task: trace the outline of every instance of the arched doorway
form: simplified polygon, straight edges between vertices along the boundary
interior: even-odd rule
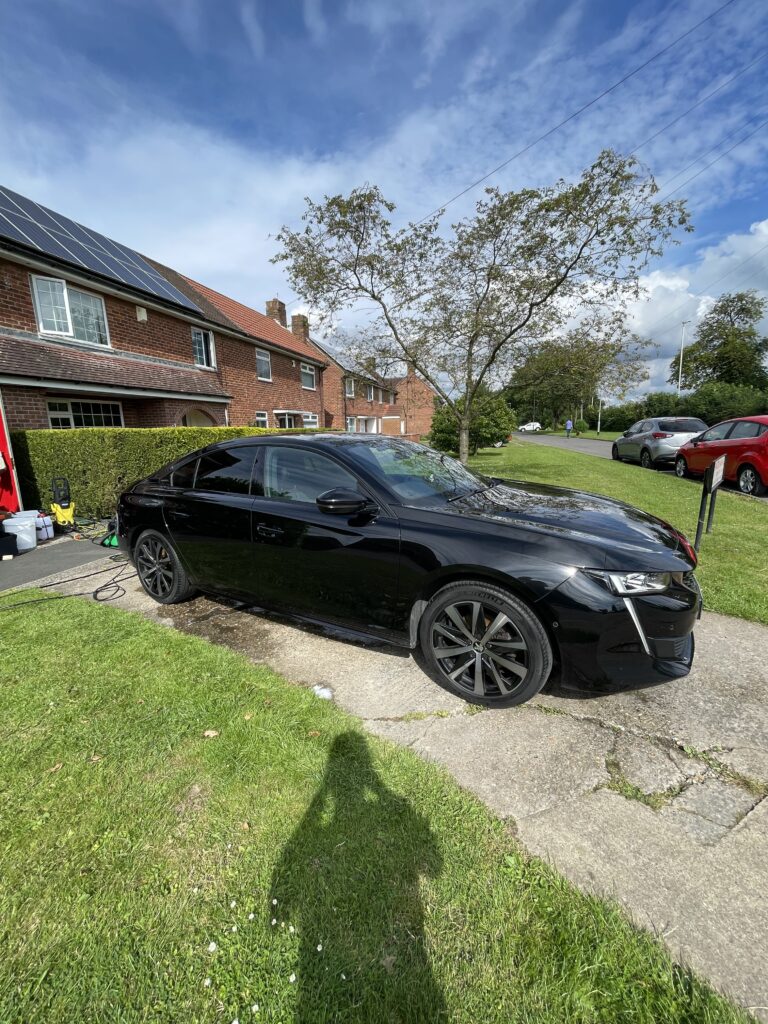
[[[214,419],[206,412],[200,409],[192,409],[187,411],[181,420],[181,425],[191,427],[207,427],[216,425]]]

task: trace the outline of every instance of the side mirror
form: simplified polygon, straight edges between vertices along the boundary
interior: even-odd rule
[[[361,512],[370,506],[369,499],[357,491],[339,487],[331,489],[318,496],[315,502],[321,511],[328,514],[347,515],[353,515]]]
[[[621,437],[626,437],[630,436],[630,430],[626,430],[622,433]]]

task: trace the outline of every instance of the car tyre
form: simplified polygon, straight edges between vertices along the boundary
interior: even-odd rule
[[[655,464],[650,452],[647,448],[643,448],[641,452],[640,463],[642,468],[651,470],[655,468]]]
[[[684,457],[680,456],[675,460],[675,473],[678,478],[682,479],[688,477],[689,473],[686,461]]]
[[[499,586],[477,580],[450,584],[433,595],[419,622],[419,643],[424,666],[432,678],[444,688],[472,704],[502,708],[522,704],[538,694],[547,682],[553,666],[553,654],[548,635],[541,622],[524,602]]]
[[[766,487],[763,483],[756,469],[748,463],[739,468],[737,479],[739,489],[742,493],[754,496],[763,496],[766,492]]]
[[[161,604],[175,604],[186,600],[193,596],[195,590],[175,550],[164,535],[154,530],[146,530],[139,537],[133,550],[133,560],[139,580],[145,592],[155,601]]]
[[[611,456],[614,461],[621,461],[621,458],[619,452],[618,446],[613,443],[611,451]]]

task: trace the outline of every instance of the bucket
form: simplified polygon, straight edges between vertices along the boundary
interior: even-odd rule
[[[7,535],[16,535],[18,554],[34,549],[37,544],[36,515],[33,517],[20,513],[3,522],[3,532]]]

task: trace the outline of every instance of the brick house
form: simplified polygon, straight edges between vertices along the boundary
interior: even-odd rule
[[[440,400],[437,393],[410,365],[404,377],[384,378],[384,383],[397,391],[399,405],[403,422],[402,434],[410,440],[418,442],[430,432],[436,405]]]
[[[141,427],[214,424],[288,426],[323,426],[323,373],[327,360],[261,313],[245,328],[220,308],[225,298],[69,220],[5,189],[0,189],[0,397],[9,429],[115,426]],[[209,300],[209,292],[223,301],[216,305]]]

